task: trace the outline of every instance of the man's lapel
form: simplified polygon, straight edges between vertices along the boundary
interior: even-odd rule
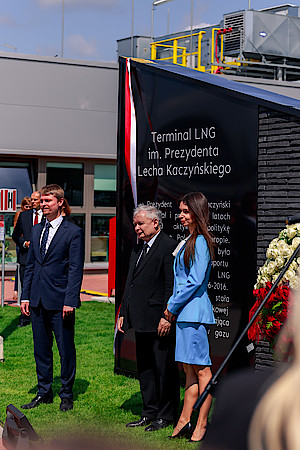
[[[40,264],[42,261],[40,249],[40,243],[41,235],[43,230],[43,226],[40,224],[38,225],[36,225],[36,227],[33,232],[35,231],[37,234],[37,239],[33,239],[33,244],[35,256],[38,260]]]

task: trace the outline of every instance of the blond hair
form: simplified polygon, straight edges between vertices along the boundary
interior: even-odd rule
[[[288,369],[274,382],[261,399],[253,415],[249,429],[248,438],[249,450],[291,450],[300,450],[300,435],[299,431],[300,415],[300,393],[299,389],[300,371],[300,334],[299,330],[300,308],[300,291],[293,298],[293,306],[292,311],[284,327],[282,335],[284,334],[286,343],[286,338],[293,340],[294,360]]]
[[[64,198],[64,191],[59,185],[55,184],[50,184],[41,188],[39,192],[40,192],[40,195],[52,195],[58,199],[59,200]]]

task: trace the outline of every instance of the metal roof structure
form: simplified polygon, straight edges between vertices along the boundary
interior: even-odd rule
[[[300,116],[300,100],[292,98],[279,94],[255,87],[234,81],[212,74],[196,71],[192,69],[173,64],[169,62],[161,61],[157,60],[153,61],[138,59],[132,59],[132,61],[147,65],[150,68],[157,69],[168,73],[171,75],[178,75],[192,80],[196,80],[208,85],[215,89],[220,89],[229,91],[240,98],[244,97],[245,101],[247,98],[253,102],[285,112]]]

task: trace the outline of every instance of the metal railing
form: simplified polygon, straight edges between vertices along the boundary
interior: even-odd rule
[[[187,58],[190,57],[197,56],[197,66],[193,68],[199,71],[205,71],[205,66],[201,66],[201,42],[203,35],[207,32],[201,31],[198,33],[181,36],[175,38],[171,38],[151,43],[151,60],[157,59],[157,48],[169,49],[173,52],[171,56],[159,58],[161,60],[170,60],[174,63],[186,67],[187,65]],[[193,48],[192,41],[192,37],[198,37],[198,47],[196,51],[186,51],[188,50],[186,46],[178,45],[181,41],[190,38],[190,50]]]

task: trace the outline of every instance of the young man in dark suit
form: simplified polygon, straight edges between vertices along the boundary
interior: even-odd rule
[[[139,205],[134,212],[133,223],[136,233],[140,240],[140,244],[133,249],[129,266],[129,271],[125,287],[118,325],[118,331],[124,333],[130,326],[135,330],[137,366],[143,402],[143,408],[140,420],[128,423],[127,427],[146,426],[145,431],[154,431],[165,427],[174,422],[176,417],[179,399],[179,380],[178,367],[174,360],[175,338],[175,331],[171,325],[164,317],[164,309],[173,289],[173,258],[172,253],[177,243],[161,231],[161,212],[152,206]]]
[[[43,214],[40,205],[40,194],[37,190],[31,194],[31,199],[32,209],[26,211],[22,211],[19,215],[17,222],[12,235],[12,239],[19,248],[18,255],[18,262],[20,265],[20,279],[21,287],[23,284],[24,276],[30,242],[31,231],[33,226],[41,222],[43,218]],[[19,320],[19,324],[21,327],[30,324],[30,320],[29,317],[21,313]]]
[[[65,411],[73,409],[73,395],[72,390],[75,378],[76,360],[74,337],[75,309],[80,306],[80,291],[83,274],[84,252],[84,239],[82,229],[64,219],[61,215],[61,209],[64,198],[64,192],[60,186],[53,184],[41,188],[41,207],[46,220],[42,223],[33,227],[31,237],[21,299],[21,312],[27,316],[31,315],[38,386],[37,396],[29,403],[21,407],[25,409],[31,409],[42,403],[53,403],[52,385],[53,377],[52,331],[54,333],[61,359],[61,389],[59,394],[61,398],[60,410]]]

